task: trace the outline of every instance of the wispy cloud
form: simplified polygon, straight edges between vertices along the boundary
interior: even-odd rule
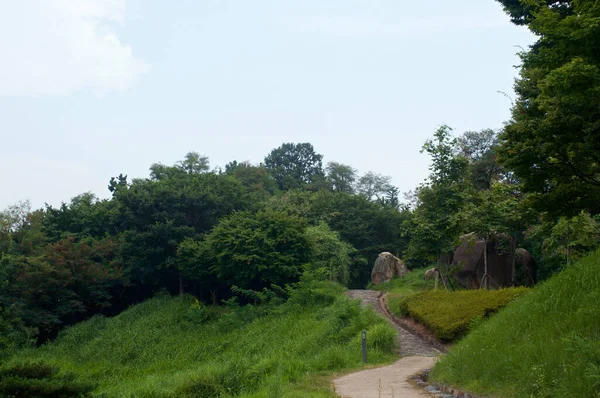
[[[90,88],[98,92],[127,89],[142,74],[149,70],[149,65],[133,55],[131,46],[122,43],[111,24],[124,22],[125,16],[125,0],[47,0],[42,2],[35,0],[19,0],[4,3],[0,16],[0,96],[68,95],[80,89]]]
[[[404,19],[394,22],[390,22],[363,17],[345,16],[311,16],[309,17],[296,17],[283,19],[278,23],[286,25],[288,29],[299,32],[324,34],[340,36],[411,36],[469,29],[494,28],[510,24],[506,19],[487,20],[473,16],[456,16]]]

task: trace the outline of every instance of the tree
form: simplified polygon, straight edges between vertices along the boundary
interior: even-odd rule
[[[28,220],[31,210],[31,206],[29,201],[22,201],[8,207],[4,210],[0,212],[0,254],[10,252],[14,247],[16,237],[15,234],[24,229],[24,227],[28,224]]]
[[[370,171],[358,179],[357,189],[358,193],[369,200],[381,200],[385,198],[389,191],[391,186],[391,177],[378,174]]]
[[[213,266],[214,262],[204,241],[187,238],[178,244],[176,261],[178,270],[181,276],[194,284],[194,294],[201,298],[206,296],[206,291],[210,291],[212,300],[216,305],[216,300],[217,292],[222,285],[217,278]],[[183,286],[180,286],[180,293],[183,293]]]
[[[350,166],[335,162],[328,162],[326,168],[327,179],[330,184],[333,191],[343,192],[351,194],[354,193],[354,184],[356,180],[356,170]]]
[[[176,163],[176,167],[178,167],[184,171],[189,174],[198,174],[203,173],[208,171],[210,167],[209,164],[209,159],[206,155],[201,155],[197,152],[189,152],[185,155],[184,159]]]
[[[183,285],[177,267],[177,247],[186,238],[196,239],[207,233],[218,223],[220,219],[236,210],[245,210],[254,207],[254,201],[245,187],[233,177],[211,173],[186,174],[159,180],[134,180],[129,189],[119,192],[114,199],[118,210],[118,223],[116,227],[122,234],[122,253],[126,267],[132,279],[150,290],[142,294],[150,294],[154,287],[167,287],[174,291]]]
[[[556,215],[573,216],[583,209],[594,214],[600,212],[600,205],[596,198],[600,195],[600,110],[600,54],[597,50],[599,33],[597,19],[600,9],[597,1],[548,1],[528,2],[522,5],[512,1],[502,1],[515,22],[526,24],[539,38],[529,51],[521,53],[522,65],[519,78],[515,86],[518,97],[512,112],[512,118],[501,135],[500,162],[522,180],[524,191],[532,193],[532,202],[538,208]]]
[[[265,166],[270,175],[274,178],[280,190],[287,190],[295,188],[304,188],[324,177],[324,173],[322,167],[322,155],[316,153],[313,147],[310,143],[286,143],[281,146],[273,150],[265,159]]]
[[[544,7],[553,9],[558,13],[565,16],[572,14],[572,9],[571,4],[574,0],[545,0],[537,2],[527,2],[520,0],[497,0],[502,4],[505,10],[511,17],[512,22],[518,25],[528,25],[534,20],[536,11],[538,11],[540,7]]]
[[[410,237],[410,242],[407,252],[408,257],[414,261],[427,263],[441,258],[441,256],[452,252],[458,238],[464,229],[464,216],[462,210],[466,203],[468,196],[468,185],[466,179],[468,162],[465,158],[456,154],[457,140],[451,137],[452,128],[443,125],[434,134],[434,139],[426,140],[421,152],[427,152],[431,158],[430,173],[427,183],[422,185],[418,190],[418,207],[413,211],[413,216],[404,229],[404,235]]]
[[[235,285],[244,289],[261,290],[274,284],[281,286],[290,283],[296,282],[301,274],[303,265],[308,262],[310,254],[310,246],[304,234],[307,225],[306,220],[280,212],[267,210],[255,213],[247,212],[237,212],[223,219],[219,223],[205,238],[206,247],[213,261],[215,271],[220,281],[230,286]]]
[[[150,166],[150,179],[158,181],[159,180],[171,178],[179,178],[183,175],[188,174],[201,174],[209,171],[209,159],[206,155],[201,155],[197,152],[189,152],[185,155],[184,159],[177,162],[172,166],[167,166],[160,163],[155,163]],[[111,185],[113,185],[112,180],[111,181]]]
[[[101,200],[91,192],[87,192],[73,197],[69,203],[62,203],[60,207],[56,208],[46,204],[45,214],[43,221],[43,230],[47,238],[51,242],[55,242],[67,236],[76,237],[76,238],[90,236],[100,238],[108,234],[116,232],[115,227],[116,208],[115,202],[106,200]]]
[[[128,183],[127,182],[127,175],[119,174],[119,176],[115,177],[111,177],[108,187],[109,191],[114,194],[118,189],[122,189],[127,187]]]
[[[431,157],[431,163],[429,167],[430,173],[428,180],[431,185],[443,185],[447,186],[459,184],[464,181],[466,169],[468,162],[464,157],[455,155],[458,143],[458,139],[451,137],[452,128],[446,125],[442,125],[434,134],[434,138],[426,141],[421,150],[421,153],[425,152]]]
[[[319,225],[306,228],[305,236],[311,248],[310,265],[310,270],[326,275],[329,280],[337,282],[345,286],[349,284],[349,270],[352,260],[351,256],[357,251],[351,244],[343,241],[338,233],[331,230],[329,226],[322,221]]]
[[[390,252],[398,256],[406,249],[408,243],[406,238],[402,237],[399,232],[403,222],[410,216],[405,212],[400,212],[394,208],[384,205],[380,202],[371,202],[365,196],[326,191],[320,191],[311,198],[308,213],[308,220],[314,225],[324,222],[344,240],[358,250],[352,256],[352,262],[349,269],[350,275],[349,285],[354,288],[363,288],[370,280],[373,263],[381,252]]]
[[[504,171],[497,161],[497,152],[499,144],[498,135],[493,129],[485,129],[480,131],[468,131],[462,134],[457,140],[457,150],[459,155],[469,160],[470,178],[474,187],[478,189],[490,189],[493,183],[501,179]]]
[[[241,162],[234,161],[228,163],[225,167],[225,174],[232,176],[241,181],[241,183],[251,191],[257,194],[261,200],[269,196],[274,194],[277,189],[275,182],[268,173],[264,165],[261,164],[257,166],[252,165],[249,161]]]

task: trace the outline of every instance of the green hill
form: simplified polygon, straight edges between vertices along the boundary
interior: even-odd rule
[[[5,366],[42,361],[46,364],[60,367],[60,372],[74,374],[78,382],[98,384],[92,395],[102,397],[215,397],[223,396],[262,397],[278,396],[301,397],[332,397],[327,377],[334,371],[343,371],[361,367],[360,330],[367,329],[370,337],[369,358],[371,363],[387,362],[393,358],[395,332],[385,321],[371,310],[361,309],[358,303],[343,296],[341,287],[323,282],[314,282],[311,286],[296,291],[286,304],[271,307],[267,313],[257,317],[258,307],[239,307],[206,320],[206,308],[198,306],[193,298],[158,297],[135,306],[113,318],[96,317],[65,330],[56,341],[38,348],[22,351]]]
[[[534,289],[530,293],[508,305],[505,309],[477,328],[451,350],[436,366],[431,375],[433,380],[462,387],[472,392],[505,397],[600,397],[600,255],[599,250]]]

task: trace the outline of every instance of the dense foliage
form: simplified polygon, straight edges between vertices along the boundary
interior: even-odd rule
[[[264,166],[232,161],[222,169],[210,170],[208,157],[192,151],[174,165],[152,164],[148,178],[129,181],[125,174],[111,178],[108,185],[112,198],[100,201],[93,193],[84,193],[57,207],[32,210],[27,202],[18,203],[0,212],[0,353],[5,355],[34,341],[40,343],[55,337],[59,330],[96,314],[115,315],[134,303],[150,298],[161,289],[180,294],[191,293],[202,301],[217,304],[232,297],[232,289],[261,292],[265,289],[282,289],[296,282],[305,270],[345,285],[363,287],[368,281],[372,263],[380,251],[391,251],[400,255],[407,243],[398,231],[409,215],[400,211],[398,201],[385,193],[394,190],[387,177],[369,173],[362,177],[350,166],[331,161],[323,171],[321,157],[309,143],[286,144],[267,155]],[[242,300],[253,301],[247,294]]]

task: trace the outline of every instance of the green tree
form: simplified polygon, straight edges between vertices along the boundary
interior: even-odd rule
[[[185,155],[184,159],[176,163],[176,166],[184,171],[189,174],[198,174],[208,172],[210,168],[209,158],[207,156],[199,154],[198,152],[189,152]]]
[[[326,168],[326,177],[333,191],[343,192],[351,194],[354,193],[354,185],[357,177],[356,176],[357,171],[350,166],[336,162],[328,162]]]
[[[550,0],[534,1],[512,0],[497,0],[502,4],[505,10],[510,16],[512,22],[518,25],[529,25],[534,20],[536,12],[542,7],[554,9],[558,13],[564,16],[572,14],[572,9],[571,4],[574,0]]]
[[[357,250],[350,244],[343,241],[337,232],[331,230],[328,225],[323,222],[318,225],[306,228],[305,236],[311,248],[310,261],[310,270],[325,275],[330,281],[334,281],[346,286],[349,284],[349,268],[352,262],[352,256]]]
[[[311,197],[307,216],[313,226],[323,221],[333,230],[339,233],[341,238],[358,250],[352,257],[352,263],[350,267],[350,286],[356,288],[363,288],[370,280],[373,263],[381,252],[390,252],[400,257],[408,245],[407,239],[400,235],[400,229],[403,223],[410,216],[405,212],[400,212],[396,209],[385,205],[379,202],[373,202],[361,195],[351,195],[343,193],[324,191],[319,191]]]
[[[499,154],[502,164],[523,182],[523,189],[532,193],[531,200],[538,208],[556,215],[573,216],[583,209],[594,214],[600,212],[600,205],[596,199],[600,194],[600,123],[600,54],[597,50],[600,26],[597,22],[600,6],[599,2],[588,0],[573,1],[534,1],[526,2],[502,1],[506,9],[517,23],[526,24],[539,38],[529,51],[521,53],[522,67],[515,88],[518,96],[510,120],[501,136],[502,144]]]
[[[281,286],[298,281],[303,268],[310,258],[310,246],[305,236],[306,220],[280,212],[267,210],[256,213],[248,212],[237,212],[223,219],[219,223],[205,238],[206,247],[214,263],[214,269],[220,281],[230,286],[235,285],[244,289],[261,290],[274,284]]]
[[[468,131],[462,134],[457,140],[457,146],[458,154],[469,160],[470,178],[474,187],[478,189],[490,189],[493,183],[503,178],[503,170],[497,160],[497,153],[499,144],[498,135],[493,129],[485,129],[480,131]]]
[[[311,184],[319,182],[324,179],[324,173],[322,167],[322,155],[316,153],[313,147],[310,143],[286,143],[281,146],[273,150],[265,159],[265,166],[270,175],[274,178],[280,190],[287,190],[295,188],[305,188]]]
[[[369,200],[382,200],[385,198],[391,187],[391,177],[378,174],[370,171],[359,178],[357,185],[357,192]]]
[[[407,252],[408,258],[421,264],[440,259],[442,255],[452,253],[460,234],[464,232],[465,220],[463,209],[469,197],[469,185],[466,181],[468,162],[465,158],[456,154],[457,140],[451,136],[452,128],[443,125],[434,134],[434,138],[427,140],[423,146],[422,151],[428,153],[431,159],[429,181],[420,187],[417,192],[419,204],[413,212],[413,216],[404,228],[404,235],[411,238]]]
[[[236,210],[245,210],[254,206],[254,201],[240,181],[230,176],[204,173],[202,174],[188,174],[157,180],[135,180],[127,190],[119,192],[115,199],[118,210],[118,223],[116,227],[123,235],[122,253],[126,267],[133,281],[148,287],[167,287],[173,291],[183,286],[176,264],[177,248],[185,238],[197,238],[206,233],[218,223],[220,219]]]
[[[257,166],[253,165],[249,162],[240,162],[234,161],[228,163],[225,167],[225,174],[232,176],[241,181],[243,185],[256,194],[257,194],[260,199],[264,199],[278,191],[275,182],[268,173],[264,165],[261,164]]]

